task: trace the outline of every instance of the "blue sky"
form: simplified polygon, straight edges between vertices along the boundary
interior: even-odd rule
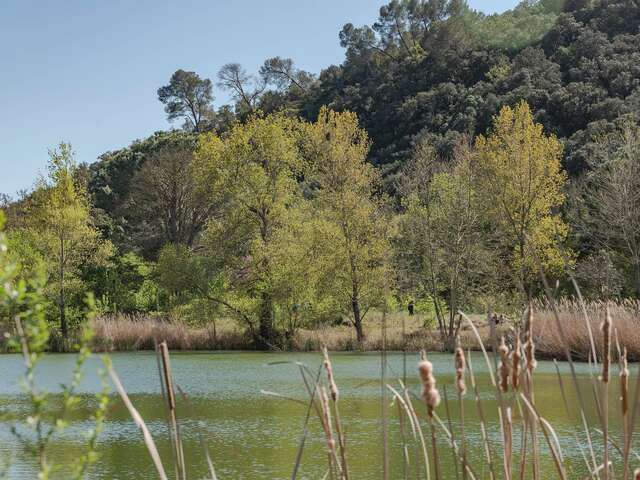
[[[170,128],[156,94],[157,88],[166,83],[175,69],[194,70],[202,76],[214,79],[219,68],[227,62],[240,62],[249,72],[255,72],[266,58],[278,55],[293,58],[298,66],[313,72],[344,59],[337,35],[347,21],[357,25],[373,23],[384,0],[177,0],[1,0],[0,5],[0,151],[0,192],[12,194],[21,189],[30,188],[39,172],[43,172],[47,159],[47,150],[62,141],[71,142],[80,162],[94,162],[99,154],[125,146],[158,130]],[[487,13],[499,12],[516,6],[517,0],[470,0],[470,6]],[[227,97],[216,88],[216,106],[226,102]]]

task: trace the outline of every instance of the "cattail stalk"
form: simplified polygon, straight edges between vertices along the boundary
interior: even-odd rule
[[[629,468],[628,455],[630,444],[629,431],[630,433],[629,416],[629,372],[627,358],[627,351],[625,346],[620,361],[620,390],[621,408],[623,420],[623,436],[624,442],[623,447],[624,451],[623,455],[624,459],[623,478],[628,478]]]
[[[460,340],[458,336],[456,343],[457,343],[455,354],[456,388],[458,396],[458,400],[460,412],[460,428],[461,442],[460,446],[462,461],[462,476],[464,480],[467,478],[467,464],[466,457],[465,434],[464,429],[465,425],[464,406],[463,398],[466,392],[465,378],[466,360],[464,352],[460,345]]]
[[[607,302],[606,306],[605,317],[601,327],[603,341],[602,372],[601,378],[603,394],[602,403],[603,436],[604,446],[604,467],[603,471],[604,480],[609,480],[609,454],[608,409],[608,388],[610,377],[610,368],[611,328],[611,319],[609,305]]]
[[[533,324],[534,320],[532,303],[529,301],[527,312],[527,317],[524,349],[526,378],[525,387],[527,397],[531,405],[535,405],[533,373],[537,366],[537,362],[535,356],[535,342],[533,336]],[[537,437],[537,420],[534,415],[527,411],[525,415],[530,427],[529,430],[531,435],[532,447],[533,479],[536,480],[540,478],[539,469],[539,453]]]
[[[435,429],[433,423],[433,416],[435,409],[439,405],[441,400],[439,392],[436,387],[436,381],[433,372],[433,364],[426,359],[426,353],[423,351],[421,355],[422,359],[418,365],[418,369],[422,385],[421,396],[427,408],[427,419],[430,425],[434,460],[434,471],[436,480],[439,480],[439,471],[437,450],[435,433]]]
[[[346,455],[346,443],[342,429],[338,405],[339,395],[339,391],[335,381],[332,365],[326,346],[323,349],[324,362],[323,362],[327,375],[327,382],[332,402],[331,403],[335,420],[336,432],[337,433],[340,450],[340,458],[342,475],[345,480],[349,480],[348,469]]]
[[[498,347],[498,351],[500,358],[500,363],[498,368],[498,372],[499,384],[500,388],[503,393],[507,393],[509,386],[510,369],[509,354],[509,349],[505,342],[504,335],[501,339],[500,347]]]
[[[335,472],[338,462],[337,458],[336,445],[333,433],[329,402],[326,389],[323,385],[320,391],[320,401],[322,409],[322,415],[321,420],[327,446],[330,472]]]
[[[176,463],[176,478],[179,480],[186,480],[186,468],[182,443],[179,426],[177,419],[175,390],[173,384],[168,347],[166,342],[164,341],[158,345],[158,354],[161,364],[162,381],[165,388],[167,405],[169,414],[169,422]]]

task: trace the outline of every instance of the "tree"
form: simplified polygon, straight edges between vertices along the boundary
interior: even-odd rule
[[[260,96],[267,86],[263,79],[257,79],[245,71],[239,63],[228,63],[221,68],[218,73],[218,86],[223,89],[231,91],[236,102],[240,107],[240,111],[244,113],[252,113],[255,111],[257,102]]]
[[[224,301],[232,311],[247,321],[258,346],[264,348],[272,347],[277,340],[274,322],[274,300],[275,294],[273,278],[275,266],[271,248],[277,233],[288,221],[288,211],[301,194],[296,178],[301,168],[300,157],[296,143],[296,123],[282,116],[276,116],[252,117],[244,124],[234,126],[223,141],[210,133],[202,139],[197,155],[198,177],[211,195],[211,200],[221,205],[218,216],[210,220],[203,235],[203,246],[218,265],[225,279],[231,298]],[[258,328],[255,332],[252,319],[257,319]]]
[[[61,332],[64,339],[68,338],[67,300],[71,290],[80,296],[79,302],[84,301],[84,294],[81,276],[84,269],[91,265],[104,264],[113,253],[110,242],[103,240],[99,232],[93,225],[89,201],[85,188],[77,182],[74,176],[76,166],[73,152],[69,144],[61,143],[58,148],[49,152],[48,176],[40,180],[33,194],[25,222],[24,240],[31,244],[45,262],[47,278],[45,295],[56,298]]]
[[[270,84],[275,86],[277,90],[282,91],[289,90],[294,87],[305,93],[314,80],[314,76],[308,72],[296,68],[292,59],[284,59],[280,57],[274,57],[266,60],[260,69],[259,73],[265,83]]]
[[[215,204],[207,201],[207,195],[198,186],[192,170],[193,150],[185,144],[165,147],[151,154],[133,178],[133,187],[126,206],[130,223],[136,226],[136,244],[142,246],[144,252],[155,252],[165,244],[183,244],[190,247],[194,245],[201,231],[216,208]]]
[[[603,162],[595,166],[593,173],[589,176],[584,199],[588,211],[580,226],[586,228],[597,247],[615,252],[621,260],[622,267],[631,266],[635,294],[640,297],[640,129],[637,125],[627,124],[622,130],[601,140]]]
[[[185,122],[185,128],[197,132],[205,131],[212,118],[213,114],[212,103],[214,98],[212,92],[212,82],[208,79],[202,79],[194,72],[179,69],[173,74],[168,85],[163,86],[158,89],[158,98],[164,105],[168,120],[172,121],[179,118],[183,118]]]
[[[478,136],[475,145],[477,155],[474,167],[477,183],[477,191],[498,245],[503,248],[503,254],[512,266],[517,286],[530,295],[532,282],[540,264],[547,269],[561,270],[564,265],[564,257],[561,246],[568,233],[568,227],[554,210],[564,203],[563,187],[567,178],[561,167],[562,146],[555,136],[544,134],[542,125],[535,123],[527,102],[521,102],[514,108],[504,107],[494,119],[493,129],[488,136]]]
[[[331,266],[325,270],[326,281],[342,307],[350,311],[358,342],[362,342],[365,337],[363,321],[370,308],[383,303],[390,288],[388,266],[390,229],[383,199],[377,195],[380,178],[374,167],[366,161],[370,143],[365,131],[359,127],[356,115],[350,112],[338,113],[323,107],[316,122],[307,128],[305,150],[308,163],[307,180],[316,187],[311,193],[319,225],[318,239],[326,246],[330,246]]]
[[[484,289],[489,289],[486,272],[491,255],[485,247],[481,233],[481,219],[471,166],[473,153],[467,143],[459,145],[453,162],[445,163],[438,156],[432,144],[418,144],[412,160],[404,169],[400,186],[405,211],[400,218],[399,234],[396,240],[396,256],[399,269],[405,281],[405,286],[421,295],[427,294],[433,301],[438,328],[445,348],[452,350],[460,327],[459,309],[468,306],[478,292],[476,286],[481,283]]]
[[[144,251],[150,246],[138,234],[148,228],[146,218],[136,214],[129,206],[136,189],[134,179],[138,179],[137,172],[161,151],[195,151],[197,144],[197,134],[180,130],[172,130],[167,132],[157,132],[145,139],[135,141],[128,147],[102,154],[96,162],[90,165],[90,176],[88,191],[94,204],[95,222],[102,232],[108,238],[122,251],[141,251],[146,253],[148,257],[153,257],[157,252],[153,249],[149,252]]]

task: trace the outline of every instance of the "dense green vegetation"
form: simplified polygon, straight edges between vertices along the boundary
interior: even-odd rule
[[[640,128],[640,8],[633,0],[524,3],[504,14],[484,16],[458,1],[395,0],[381,8],[378,20],[370,26],[345,25],[338,37],[346,50],[344,63],[326,68],[317,76],[296,68],[291,59],[271,58],[252,76],[237,64],[227,64],[218,72],[215,87],[231,92],[235,103],[214,108],[214,82],[193,72],[179,70],[157,92],[170,121],[183,121],[182,128],[155,134],[119,150],[105,153],[92,165],[75,165],[69,144],[51,152],[49,175],[16,201],[6,201],[10,252],[26,271],[44,271],[46,316],[64,338],[84,317],[84,292],[93,290],[100,314],[141,313],[197,323],[230,316],[244,326],[255,348],[285,346],[299,327],[348,321],[361,341],[366,334],[362,321],[372,309],[403,308],[410,300],[429,313],[450,348],[459,326],[458,309],[483,309],[490,305],[506,311],[541,292],[539,269],[558,281],[558,294],[572,294],[571,278],[576,277],[588,296],[640,296]]]

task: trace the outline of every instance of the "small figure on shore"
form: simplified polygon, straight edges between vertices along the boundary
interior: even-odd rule
[[[409,316],[413,316],[414,314],[414,303],[412,299],[411,301],[409,301],[407,308],[408,308],[408,312]]]

